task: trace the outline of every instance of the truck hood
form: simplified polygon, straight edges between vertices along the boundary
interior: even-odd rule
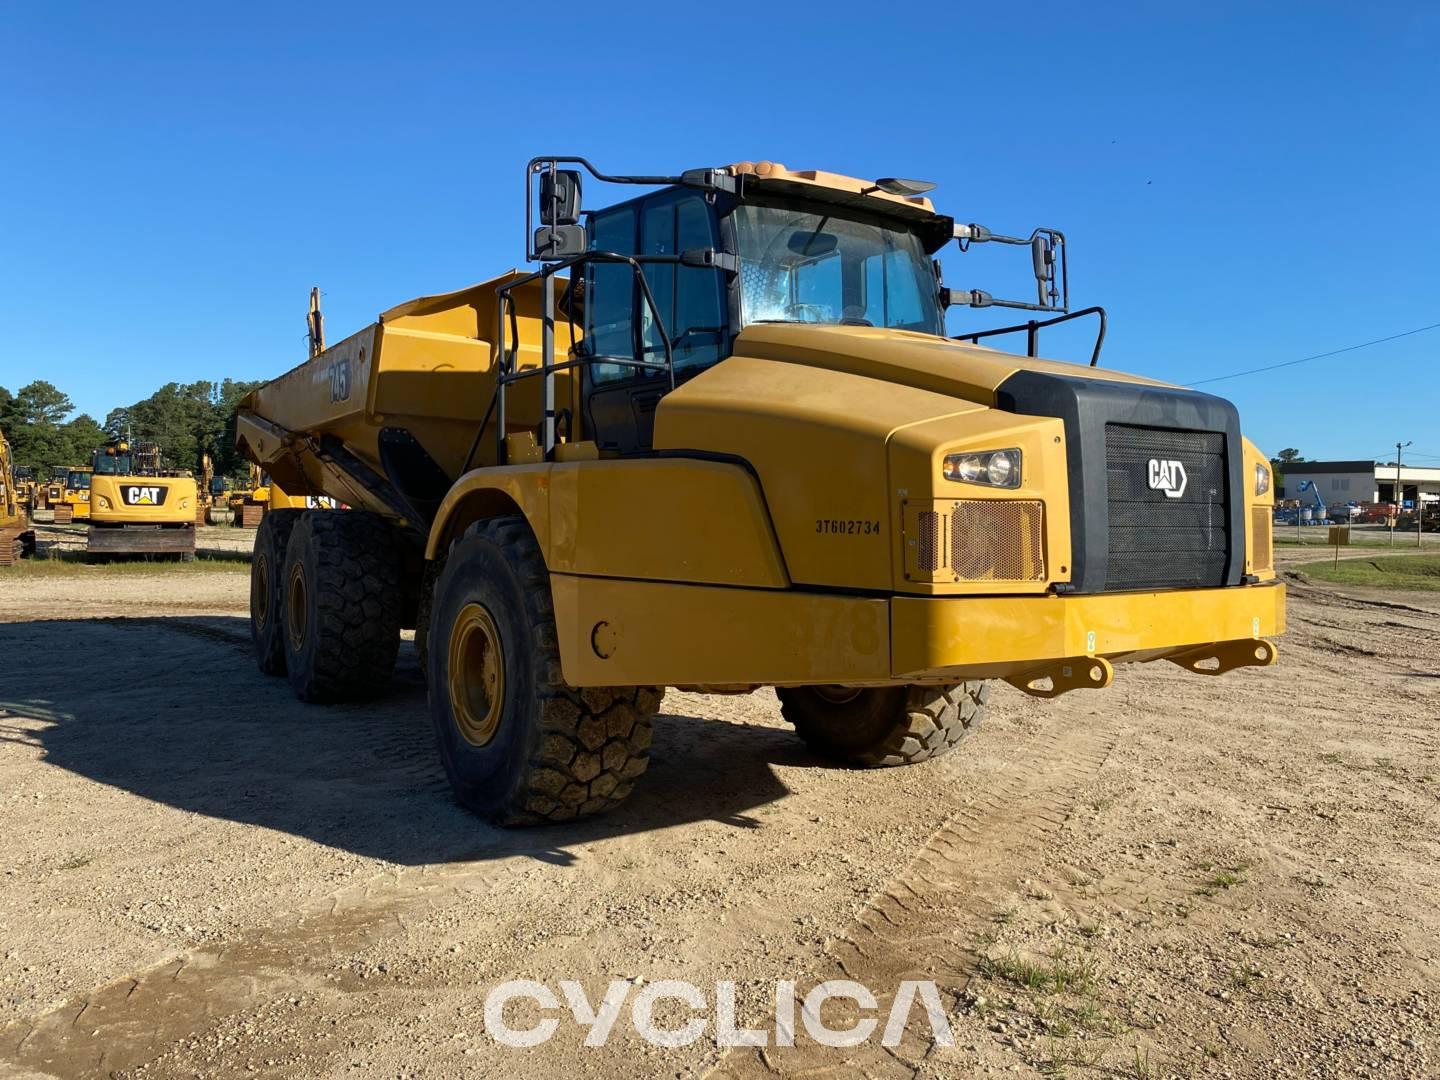
[[[880,328],[789,323],[757,323],[746,327],[736,340],[733,354],[836,370],[949,395],[993,407],[997,388],[1014,374],[1026,370],[1088,379],[1176,389],[1172,384],[1100,368],[1022,356],[926,334]]]

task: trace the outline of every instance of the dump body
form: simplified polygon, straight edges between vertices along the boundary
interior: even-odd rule
[[[476,439],[495,387],[496,288],[519,276],[513,273],[457,292],[414,300],[383,313],[377,321],[246,396],[240,407],[236,439],[243,452],[292,495],[329,496],[348,505],[393,515],[396,510],[344,471],[326,461],[321,443],[327,437],[340,443],[379,476],[386,476],[386,455],[381,449],[382,433],[404,431],[415,438],[446,481],[453,481],[470,465],[494,463],[494,439]],[[539,302],[537,290],[522,290],[517,296],[516,312],[521,338],[516,365],[522,369],[538,366]],[[540,416],[538,384],[532,383],[512,396],[507,426],[512,430],[532,429]],[[438,504],[445,490],[426,490],[423,475],[409,480],[409,495]],[[560,377],[562,401],[574,399],[569,377]],[[404,459],[406,449],[392,443],[395,458]],[[568,324],[560,323],[557,334],[568,335]]]

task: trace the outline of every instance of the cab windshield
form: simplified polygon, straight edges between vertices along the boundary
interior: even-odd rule
[[[934,273],[918,236],[900,227],[836,216],[825,211],[745,203],[734,212],[741,279],[742,311],[744,322],[785,322],[884,327],[931,333],[942,333]]]
[[[73,470],[69,472],[66,484],[67,488],[71,490],[88,490],[90,487],[91,475],[89,472]]]
[[[103,475],[132,475],[131,458],[130,453],[120,453],[114,454],[96,453],[94,460],[94,472]]]

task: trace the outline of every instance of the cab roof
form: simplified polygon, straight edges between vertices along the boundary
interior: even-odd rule
[[[828,203],[901,219],[913,224],[924,240],[928,251],[932,253],[953,238],[954,219],[937,213],[930,199],[924,196],[910,196],[891,194],[876,187],[875,182],[821,170],[792,170],[780,163],[763,160],[758,162],[744,161],[725,166],[722,170],[738,178],[743,177],[744,190]]]

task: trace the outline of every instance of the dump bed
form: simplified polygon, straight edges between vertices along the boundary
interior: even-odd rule
[[[497,290],[525,275],[515,271],[453,293],[418,298],[383,312],[377,321],[252,392],[240,403],[236,440],[242,452],[293,494],[328,495],[350,505],[393,514],[395,507],[358,481],[351,456],[389,484],[424,502],[470,467],[495,462],[494,420],[483,438],[476,437],[493,396],[497,358]],[[542,305],[539,284],[532,282],[511,291],[519,343],[517,369],[539,367]],[[525,379],[507,392],[507,431],[531,430],[540,422],[541,379]],[[570,373],[558,372],[556,398],[560,408],[573,407]],[[570,337],[569,323],[556,321],[557,347],[563,349]],[[337,465],[337,455],[351,467]]]

